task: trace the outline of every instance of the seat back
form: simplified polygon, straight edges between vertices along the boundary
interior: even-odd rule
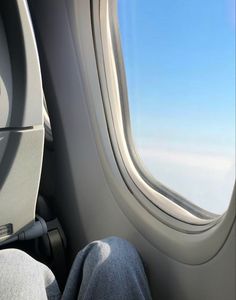
[[[0,3],[0,243],[28,226],[31,226],[35,218],[35,210],[42,164],[44,138],[43,117],[43,98],[41,78],[38,55],[27,3],[25,0],[2,0]]]

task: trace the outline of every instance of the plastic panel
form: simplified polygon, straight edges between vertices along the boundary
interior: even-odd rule
[[[9,95],[4,97],[4,110],[1,110],[1,116],[3,116],[3,111],[5,116],[0,118],[0,128],[5,127],[16,128],[33,126],[42,124],[42,91],[39,62],[30,18],[26,1],[9,1],[3,0],[0,4],[1,19],[0,24],[1,57],[0,61],[2,90]],[[14,99],[14,105],[12,105],[12,96]],[[12,90],[12,85],[15,88]]]
[[[3,26],[2,20],[0,15],[0,100],[1,98],[0,105],[0,128],[8,127],[10,123],[10,114],[12,107],[12,78],[10,60],[5,32]]]
[[[42,164],[44,136],[43,117],[43,97],[39,61],[31,22],[28,10],[27,2],[23,0],[11,1],[4,0],[0,2],[0,242],[13,235],[34,222],[35,216],[35,209]]]

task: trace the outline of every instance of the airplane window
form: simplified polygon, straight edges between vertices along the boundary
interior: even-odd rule
[[[126,76],[131,126],[132,133],[136,149],[147,171],[163,185],[204,209],[217,214],[221,214],[226,211],[230,201],[235,180],[235,0],[208,1],[200,0],[151,0],[147,1],[139,0],[118,0],[118,10],[119,26]]]

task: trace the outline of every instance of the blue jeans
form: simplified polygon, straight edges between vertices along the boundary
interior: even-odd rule
[[[115,300],[132,300],[151,299],[150,293],[147,280],[141,260],[135,248],[128,242],[119,238],[111,237],[103,240],[92,242],[77,254],[71,269],[63,294],[60,291],[53,273],[44,265],[40,263],[22,251],[15,249],[0,250],[0,300],[42,300],[46,299],[55,300],[61,299],[66,300],[82,299],[85,300],[104,300],[108,299]]]

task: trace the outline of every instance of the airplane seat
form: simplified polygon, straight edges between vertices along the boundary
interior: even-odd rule
[[[0,3],[0,245],[35,224],[35,210],[41,171],[43,152],[44,138],[43,115],[43,96],[39,62],[36,45],[29,13],[26,1],[18,0],[14,1],[2,0]]]

